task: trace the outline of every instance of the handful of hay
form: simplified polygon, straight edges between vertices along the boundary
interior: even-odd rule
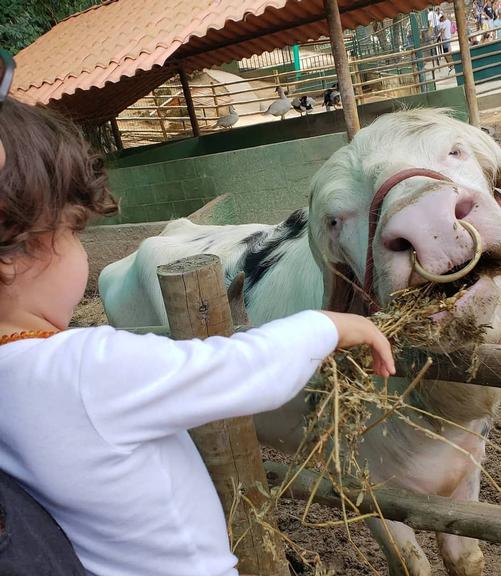
[[[321,465],[329,467],[333,464],[337,474],[352,475],[359,480],[368,479],[368,471],[360,470],[356,461],[358,445],[364,434],[381,424],[389,417],[404,406],[406,397],[419,385],[431,363],[431,358],[420,367],[416,366],[409,385],[401,395],[389,394],[387,380],[383,384],[372,377],[370,370],[371,356],[366,346],[350,351],[342,351],[325,359],[315,386],[310,389],[313,411],[307,428],[302,454],[305,447],[314,445],[315,460]],[[433,285],[428,284],[423,286],[405,289],[396,294],[388,307],[374,314],[371,319],[391,342],[395,356],[400,355],[405,349],[416,348],[421,350],[441,348],[441,341],[446,341],[454,345],[468,345],[471,351],[471,364],[475,365],[475,347],[483,341],[486,326],[477,326],[473,318],[467,315],[459,318],[450,314],[441,322],[433,321],[432,315],[441,312],[452,313],[456,303],[465,293],[461,290],[451,297],[438,293]],[[374,408],[383,413],[382,417],[369,425],[367,423]],[[344,454],[341,460],[341,442]]]

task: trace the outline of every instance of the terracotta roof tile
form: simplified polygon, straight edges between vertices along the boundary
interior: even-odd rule
[[[327,32],[322,0],[108,0],[63,21],[16,56],[17,66],[13,90],[15,96],[30,102],[50,103],[66,111],[76,119],[100,120],[112,117],[160,83],[176,73],[176,66],[182,59],[188,71],[218,64],[309,39],[315,39]],[[425,7],[430,3],[424,0],[339,0],[343,24],[348,29],[374,20]]]

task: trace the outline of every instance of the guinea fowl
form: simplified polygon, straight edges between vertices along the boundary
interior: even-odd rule
[[[330,111],[331,107],[335,109],[341,107],[341,99],[340,94],[338,90],[338,85],[336,82],[332,87],[326,90],[324,94],[323,106],[326,106],[326,110]]]
[[[287,98],[283,88],[279,86],[276,90],[279,95],[279,99],[275,100],[268,108],[264,113],[266,115],[280,116],[283,121],[285,114],[293,107],[291,101]]]
[[[302,115],[304,113],[309,114],[313,109],[316,103],[314,98],[309,96],[305,96],[299,97],[294,98],[291,103],[293,108]]]
[[[235,109],[233,105],[229,105],[229,114],[219,117],[216,124],[217,127],[230,128],[239,121],[239,116]]]

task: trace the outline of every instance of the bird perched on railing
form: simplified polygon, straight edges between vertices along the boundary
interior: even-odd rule
[[[294,98],[291,103],[293,108],[302,115],[304,113],[309,114],[313,109],[316,103],[314,97],[304,95],[304,96]]]
[[[336,82],[332,87],[328,89],[324,92],[323,101],[323,106],[326,106],[326,110],[330,111],[331,107],[335,109],[341,107],[341,99],[340,94],[338,90],[338,85]]]
[[[219,117],[216,123],[216,127],[230,128],[239,121],[239,116],[235,109],[233,105],[229,105],[229,114]]]
[[[263,114],[266,115],[280,116],[283,121],[285,114],[292,108],[292,103],[287,97],[282,87],[278,86],[275,91],[279,94],[279,99],[275,100],[268,108]]]

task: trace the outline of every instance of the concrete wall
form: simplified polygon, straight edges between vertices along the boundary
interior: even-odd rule
[[[103,226],[90,226],[80,236],[88,255],[89,263],[89,278],[86,291],[90,295],[97,294],[97,279],[100,272],[105,266],[130,254],[137,249],[142,240],[160,233],[167,223],[162,221],[153,223]]]
[[[86,291],[88,295],[95,295],[97,291],[97,285],[99,273],[105,266],[130,254],[136,250],[144,239],[161,233],[167,222],[159,222],[88,227],[80,236],[89,258],[89,278]],[[227,224],[235,221],[234,206],[233,198],[228,195],[222,195],[209,202],[197,211],[190,215],[190,220],[197,224]]]
[[[241,223],[255,221],[273,223],[285,218],[291,211],[307,204],[309,180],[331,154],[347,142],[345,134],[330,134],[306,139],[301,139],[203,156],[109,170],[111,187],[115,195],[121,199],[121,215],[102,222],[108,224],[134,223],[162,221],[185,216],[194,212],[216,196],[227,193],[233,200],[233,221]]]

